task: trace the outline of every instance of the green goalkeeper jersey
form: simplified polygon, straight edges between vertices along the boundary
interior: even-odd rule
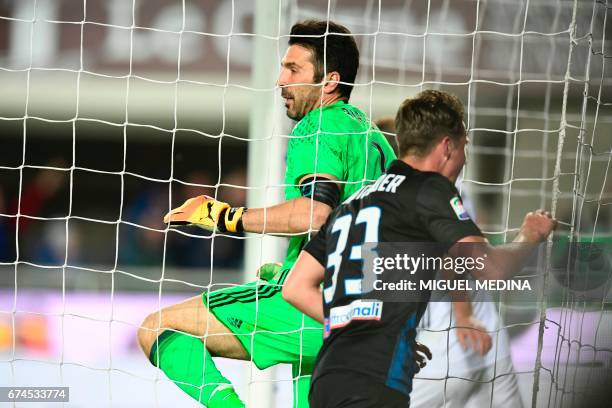
[[[330,174],[340,180],[342,202],[364,185],[372,182],[382,174],[386,168],[396,157],[394,151],[384,136],[360,109],[342,101],[333,104],[321,107],[310,112],[297,123],[293,130],[289,141],[286,159],[287,163],[285,177],[285,199],[290,200],[301,196],[299,182],[305,176],[311,174]],[[307,233],[306,235],[291,237],[282,269],[288,269],[293,266],[302,248],[309,238]]]

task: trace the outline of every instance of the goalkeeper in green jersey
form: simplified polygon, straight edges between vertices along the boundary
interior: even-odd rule
[[[268,208],[236,208],[207,196],[194,197],[166,215],[164,221],[172,225],[194,225],[213,231],[226,233],[245,232],[291,234],[286,258],[279,268],[267,266],[260,270],[260,280],[239,286],[208,292],[153,313],[145,319],[138,333],[140,345],[152,363],[158,367],[186,393],[208,407],[243,407],[231,384],[217,369],[211,357],[216,356],[253,361],[260,370],[281,363],[292,364],[294,381],[294,406],[307,407],[310,374],[323,339],[321,325],[284,301],[281,294],[282,284],[311,232],[321,226],[332,209],[368,182],[375,180],[395,157],[390,145],[362,111],[348,103],[359,64],[359,52],[349,30],[333,22],[312,20],[295,24],[292,28],[287,51],[281,62],[281,72],[277,84],[281,88],[288,117],[297,121],[288,145],[285,179],[285,202]]]

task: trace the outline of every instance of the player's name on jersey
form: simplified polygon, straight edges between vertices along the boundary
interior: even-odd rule
[[[479,280],[455,279],[445,280],[441,279],[419,280],[411,280],[403,279],[403,280],[391,282],[385,282],[381,280],[375,280],[373,283],[373,289],[377,291],[424,291],[428,290],[445,291],[451,290],[464,291],[476,291],[480,290],[493,291],[532,291],[530,283],[527,279],[505,280]]]
[[[364,197],[375,191],[382,191],[386,192],[395,193],[399,185],[407,178],[403,175],[398,175],[390,173],[381,175],[373,184],[366,186],[359,190],[351,197],[349,197],[348,201],[359,199]]]

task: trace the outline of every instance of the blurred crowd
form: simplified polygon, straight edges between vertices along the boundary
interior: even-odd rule
[[[93,193],[105,189],[105,185],[71,180],[66,160],[55,158],[45,163],[44,167],[22,171],[20,187],[18,178],[0,180],[0,263],[29,262],[37,265],[54,266],[65,265],[91,267],[116,267],[161,266],[183,268],[240,268],[243,262],[244,236],[216,236],[194,227],[167,231],[162,221],[165,213],[183,203],[186,199],[204,194],[212,196],[233,206],[246,206],[246,170],[242,167],[224,166],[219,180],[215,171],[203,169],[187,171],[171,184],[166,182],[132,185],[126,182],[123,194],[118,189],[112,193]],[[608,236],[612,213],[607,206],[587,205],[581,216],[581,230],[591,234]],[[477,211],[479,223],[489,231],[501,228],[484,205]],[[376,122],[393,146],[397,147],[391,118],[382,118]],[[571,208],[560,206],[557,214],[562,223],[560,229],[566,234],[571,218]],[[493,241],[503,238],[503,234],[488,236]],[[73,215],[67,223],[65,217],[69,214]],[[99,198],[106,195],[110,197],[105,201]]]
[[[20,191],[9,191],[0,184],[0,262],[8,263],[17,260],[42,265],[58,265],[93,266],[117,264],[118,269],[124,266],[154,266],[164,264],[169,267],[204,268],[239,268],[243,260],[244,241],[241,236],[230,237],[212,236],[208,232],[194,228],[166,231],[162,220],[165,213],[188,198],[203,194],[214,196],[235,206],[244,206],[246,202],[246,174],[244,168],[236,168],[222,175],[222,181],[216,188],[217,180],[204,170],[192,171],[185,179],[173,183],[171,193],[167,182],[136,191],[126,189],[122,199],[121,220],[118,229],[108,221],[107,213],[117,213],[116,207],[109,211],[93,198],[88,205],[92,207],[89,212],[101,216],[85,219],[73,216],[67,224],[64,218],[68,213],[66,205],[57,203],[69,202],[82,186],[71,184],[65,164],[59,160],[51,160],[45,168],[38,169],[29,179],[24,178]]]

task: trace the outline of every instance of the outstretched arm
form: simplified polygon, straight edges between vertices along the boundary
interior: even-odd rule
[[[518,235],[512,243],[493,247],[488,242],[483,236],[468,236],[458,241],[448,252],[453,256],[465,255],[467,250],[472,257],[485,257],[484,267],[482,270],[475,269],[470,272],[478,279],[506,279],[512,276],[522,266],[537,244],[546,240],[556,227],[557,221],[547,212],[543,210],[538,210],[526,214]],[[465,243],[477,244],[466,248]]]
[[[303,197],[299,197],[267,208],[251,208],[243,215],[242,220],[244,231],[258,233],[285,234],[296,234],[305,233],[311,230],[318,230],[332,210],[330,206],[310,198]]]
[[[245,231],[257,233],[286,234],[302,234],[314,230],[318,230],[325,221],[334,207],[338,206],[340,199],[340,187],[336,182],[337,178],[330,174],[309,174],[302,177],[299,182],[299,188],[302,196],[268,208],[254,208],[245,213],[242,220]]]
[[[340,196],[340,189],[334,176],[326,174],[304,176],[300,182],[300,190],[303,196],[266,208],[255,208],[233,207],[229,204],[208,196],[200,196],[189,199],[184,204],[168,213],[164,218],[164,222],[173,226],[192,225],[211,231],[228,232],[232,233],[243,231],[257,233],[282,234],[303,234],[313,230],[318,230],[327,218],[333,208],[339,204]]]

